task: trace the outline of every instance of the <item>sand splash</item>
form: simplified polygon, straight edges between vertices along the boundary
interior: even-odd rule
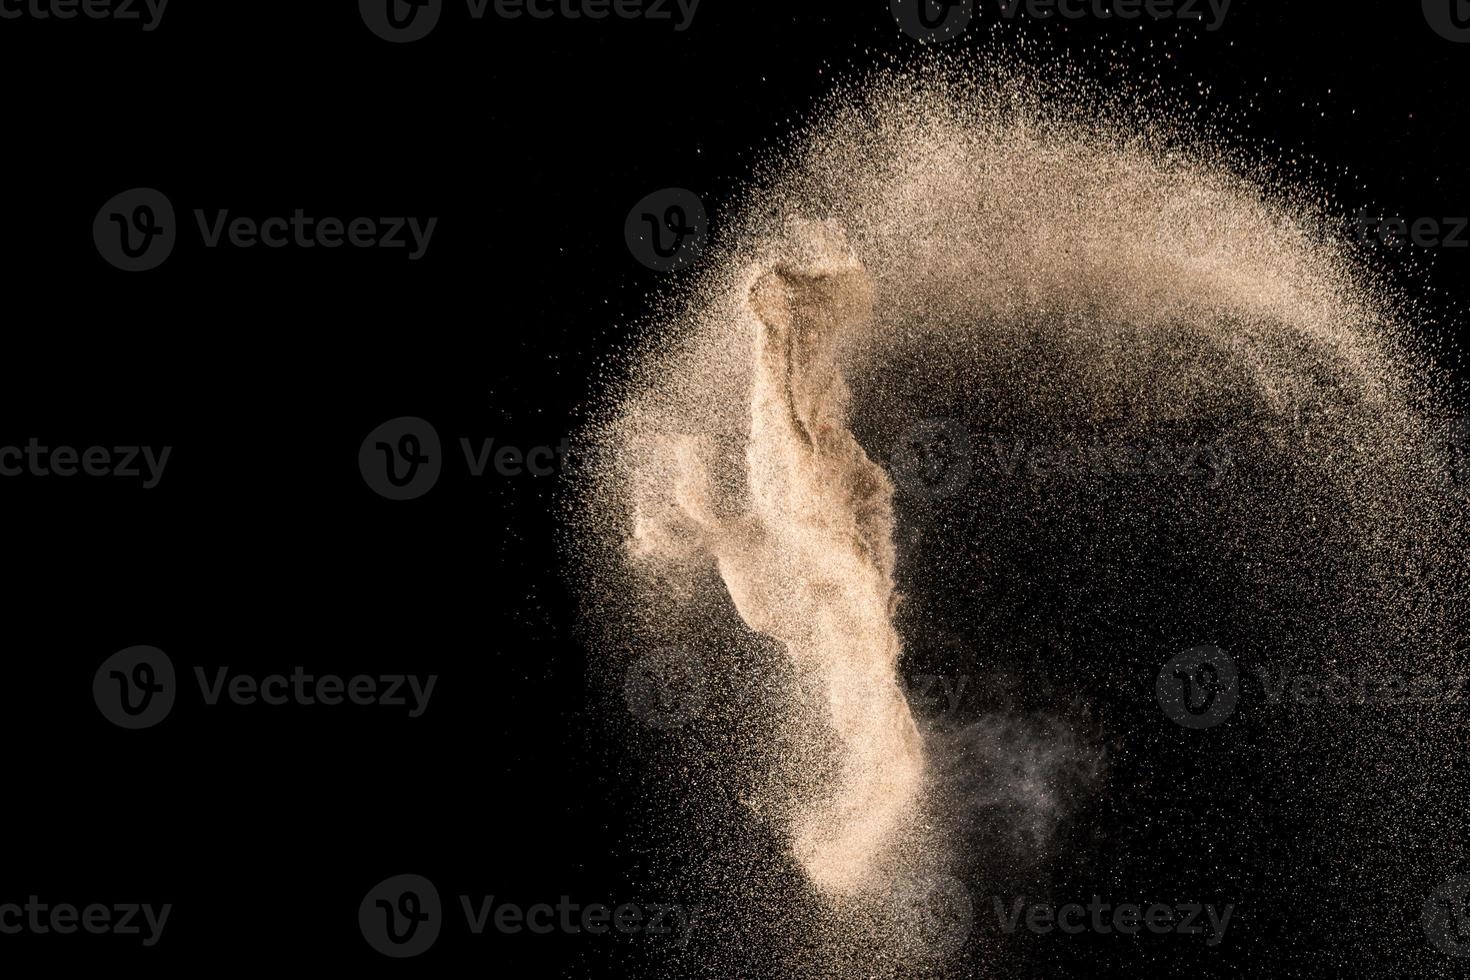
[[[718,515],[706,468],[696,451],[681,451],[673,498],[637,502],[630,550],[637,559],[661,561],[694,545],[714,560],[736,610],[750,629],[781,642],[800,673],[814,679],[832,733],[840,744],[831,792],[795,816],[793,851],[818,888],[843,895],[871,886],[874,863],[911,818],[924,776],[921,742],[896,674],[902,645],[893,624],[894,586],[892,486],[884,470],[868,458],[847,427],[848,393],[836,357],[846,335],[870,328],[872,289],[860,264],[831,227],[807,229],[809,255],[801,265],[783,263],[761,273],[751,287],[749,300],[752,364],[744,490],[729,516]]]
[[[677,853],[703,888],[748,911],[706,931],[716,972],[762,967],[802,975],[867,976],[997,964],[1011,955],[1002,941],[943,943],[898,912],[919,884],[1044,872],[1068,818],[1107,788],[1102,741],[1136,738],[1112,708],[1178,644],[1233,642],[1266,664],[1288,649],[1295,667],[1389,669],[1410,641],[1422,668],[1452,670],[1452,613],[1403,577],[1407,565],[1444,564],[1461,519],[1444,488],[1432,431],[1436,378],[1407,341],[1396,302],[1322,227],[1322,205],[1221,154],[1166,101],[1090,85],[1069,72],[945,65],[879,75],[840,93],[765,171],[727,224],[734,230],[705,273],[665,299],[582,444],[586,483],[573,512],[577,569],[597,643],[632,652],[671,646],[688,651],[709,679],[710,704],[685,733],[678,778],[702,818],[683,826]],[[946,501],[896,491],[892,451],[916,425],[932,419],[1049,440],[1102,427],[1124,442],[1184,431],[1230,462],[1230,480],[1116,480],[1093,469],[1057,471],[1043,484],[973,476]],[[1339,805],[1366,792],[1400,793],[1427,771],[1390,773],[1395,752],[1443,752],[1449,719],[1359,716],[1344,730],[1262,725],[1283,773],[1307,754],[1325,775],[1292,801],[1330,827],[1335,848],[1366,847],[1402,809]],[[966,723],[935,731],[911,709],[902,679],[910,639],[940,633],[967,636],[967,665],[989,679]],[[1420,788],[1403,847],[1430,841],[1454,816]],[[1067,680],[1049,704],[1010,695],[1045,669]],[[1040,661],[1020,649],[1039,628],[1064,633]],[[1302,432],[1302,407],[1320,409],[1315,430]]]

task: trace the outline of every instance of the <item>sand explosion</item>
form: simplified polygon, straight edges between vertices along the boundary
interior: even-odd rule
[[[1184,132],[1176,105],[1092,87],[1071,74],[940,66],[874,77],[843,92],[755,183],[707,271],[665,300],[582,445],[586,482],[574,509],[576,567],[598,643],[632,655],[675,648],[696,663],[707,702],[683,735],[677,779],[686,794],[676,858],[715,906],[745,908],[706,930],[706,954],[728,975],[754,963],[800,975],[930,974],[967,956],[994,969],[1016,958],[997,938],[968,946],[954,925],[908,914],[937,896],[956,920],[969,916],[955,883],[1043,880],[1079,807],[1130,791],[1106,786],[1107,750],[1157,722],[1157,707],[1134,693],[1170,652],[1206,639],[1242,651],[1243,665],[1387,669],[1410,654],[1423,669],[1453,670],[1453,610],[1404,570],[1434,565],[1436,596],[1458,595],[1460,519],[1433,435],[1436,378],[1404,336],[1401,310],[1321,226],[1324,211]],[[1443,753],[1452,719],[1356,711],[1318,729],[1284,718],[1259,723],[1266,773],[1310,763],[1318,775],[1283,807],[1300,809],[1303,867],[1332,867],[1342,887],[1383,886],[1372,858],[1338,861],[1342,849],[1363,849],[1394,819],[1403,851],[1421,850],[1456,816],[1428,787],[1433,764],[1390,771],[1404,752]],[[897,473],[914,470],[904,447],[925,428],[1017,435],[1050,446],[1083,432],[1136,448],[1170,435],[1210,449],[1151,479],[1055,462],[1043,474],[971,473],[941,494]],[[939,634],[964,637],[941,666],[983,677],[971,716],[936,726],[905,696],[908,647]],[[1423,883],[1395,864],[1405,895]]]

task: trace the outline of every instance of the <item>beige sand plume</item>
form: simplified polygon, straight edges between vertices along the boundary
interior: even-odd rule
[[[849,392],[837,366],[841,332],[868,329],[872,305],[869,278],[833,226],[807,224],[798,228],[798,259],[756,272],[749,294],[749,322],[754,335],[745,493],[733,518],[716,517],[698,455],[687,446],[678,451],[679,523],[686,546],[691,537],[713,558],[738,612],[749,628],[783,643],[800,674],[814,680],[840,751],[828,793],[793,820],[794,853],[817,887],[838,895],[873,887],[872,867],[915,806],[923,775],[922,745],[896,675],[901,645],[889,615],[893,601],[892,486],[885,472],[867,456],[845,424]],[[672,537],[667,513],[635,522],[634,548],[645,552]]]

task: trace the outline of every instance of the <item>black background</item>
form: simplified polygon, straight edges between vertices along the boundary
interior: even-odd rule
[[[173,915],[156,949],[117,936],[0,936],[0,962],[105,960],[121,967],[445,970],[484,963],[509,974],[613,976],[632,940],[612,937],[467,936],[452,927],[431,954],[405,965],[382,962],[357,933],[356,903],[382,877],[408,872],[430,876],[450,904],[461,892],[519,902],[649,900],[631,889],[619,842],[637,795],[609,764],[611,731],[594,714],[557,545],[556,479],[467,475],[457,452],[460,437],[524,446],[560,443],[597,390],[598,368],[666,279],[629,255],[622,223],[632,203],[659,187],[689,186],[710,204],[713,225],[758,156],[854,67],[917,51],[880,0],[815,3],[704,0],[690,31],[645,21],[470,21],[454,2],[431,37],[393,46],[367,32],[352,1],[281,4],[173,0],[158,31],[110,21],[0,21],[7,188],[4,230],[7,354],[0,377],[0,445],[172,445],[164,481],[146,492],[131,480],[0,479],[6,560],[5,852],[0,901],[174,903]],[[1364,204],[1411,217],[1470,213],[1470,181],[1462,155],[1470,49],[1436,36],[1416,3],[1358,6],[1237,0],[1220,32],[1175,23],[976,25],[964,45],[1025,35],[1107,69],[1099,51],[1126,48],[1138,63],[1217,112],[1245,113],[1247,139],[1275,142],[1340,195],[1345,211]],[[103,658],[134,643],[162,647],[180,669],[440,674],[430,711],[414,721],[391,709],[201,707],[191,690],[159,728],[126,733],[103,720],[88,692]],[[203,249],[191,226],[161,269],[130,276],[104,263],[90,238],[93,215],[113,195],[138,185],[162,189],[186,223],[195,207],[247,215],[438,216],[439,228],[423,261],[399,252]],[[395,504],[371,493],[356,468],[358,444],[381,421],[408,414],[433,421],[450,453],[441,483],[423,500]],[[1424,270],[1410,288],[1455,314],[1466,298],[1466,251],[1380,250],[1387,268]]]

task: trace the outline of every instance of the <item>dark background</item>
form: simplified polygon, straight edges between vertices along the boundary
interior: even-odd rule
[[[706,198],[714,227],[762,145],[776,141],[850,68],[919,49],[896,29],[884,0],[808,3],[705,0],[688,32],[648,21],[470,21],[454,2],[431,37],[393,46],[367,32],[352,1],[282,4],[174,0],[158,30],[108,21],[0,21],[7,183],[4,231],[7,355],[0,371],[0,445],[172,445],[174,454],[159,488],[114,479],[3,478],[7,661],[4,718],[7,830],[0,901],[174,903],[162,943],[150,950],[123,936],[0,936],[0,964],[102,960],[127,968],[312,967],[432,972],[491,962],[510,975],[614,976],[634,940],[612,937],[467,936],[451,927],[429,955],[401,965],[379,959],[357,933],[356,903],[381,878],[410,871],[433,879],[449,904],[460,892],[518,902],[654,900],[631,888],[620,836],[639,797],[613,764],[610,729],[594,714],[556,539],[556,479],[466,475],[458,438],[529,446],[560,443],[596,392],[599,361],[618,348],[667,276],[638,265],[623,239],[623,219],[636,200],[663,186],[687,186]],[[1236,0],[1220,32],[1175,23],[1005,25],[996,34],[1028,37],[1106,68],[1100,52],[1119,49],[1189,94],[1206,82],[1205,113],[1246,111],[1246,134],[1296,153],[1344,202],[1413,217],[1470,213],[1470,177],[1462,154],[1470,48],[1440,39],[1415,3],[1343,10],[1332,5]],[[195,665],[286,673],[298,663],[313,672],[440,674],[427,715],[358,708],[201,708],[187,676]],[[193,207],[250,215],[438,216],[428,256],[409,263],[402,252],[202,249],[191,226]],[[158,728],[128,733],[103,720],[88,692],[100,661],[134,643],[160,646],[187,678],[182,702]],[[100,259],[89,229],[104,200],[138,185],[162,189],[191,227],[161,269],[126,275]],[[355,464],[359,443],[378,423],[408,414],[433,421],[451,454],[439,485],[421,501],[393,504],[366,488]],[[1411,289],[1456,312],[1466,299],[1467,251],[1381,250],[1389,269],[1425,268]],[[992,33],[990,16],[962,43],[980,46]]]

